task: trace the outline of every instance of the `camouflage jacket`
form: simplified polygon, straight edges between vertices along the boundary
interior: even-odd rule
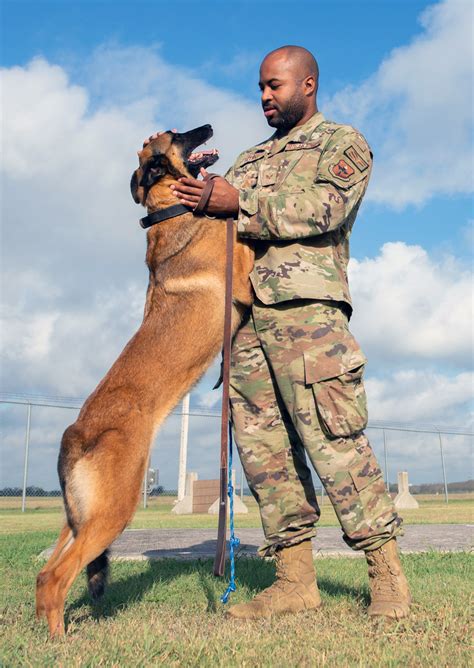
[[[292,129],[286,136],[279,139],[274,135],[266,141],[242,153],[224,177],[240,191],[239,199],[238,232],[241,237],[255,240],[255,265],[250,277],[258,299],[267,304],[302,298],[343,301],[351,306],[347,275],[347,266],[349,258],[349,236],[371,172],[372,154],[363,136],[353,128],[327,121],[319,111],[303,125]]]

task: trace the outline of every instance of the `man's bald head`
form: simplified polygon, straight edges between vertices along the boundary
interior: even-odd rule
[[[260,68],[260,77],[259,86],[262,92],[262,104],[267,121],[271,126],[276,128],[280,134],[286,133],[294,126],[303,124],[317,111],[316,96],[318,87],[319,69],[314,56],[306,49],[302,47],[287,45],[274,50],[265,56]]]
[[[293,70],[300,78],[304,78],[310,76],[314,77],[316,84],[315,92],[317,91],[319,76],[319,68],[316,60],[312,53],[303,47],[291,45],[285,45],[274,50],[268,53],[262,62],[262,66],[268,60],[278,61],[279,60],[286,65],[287,68]]]

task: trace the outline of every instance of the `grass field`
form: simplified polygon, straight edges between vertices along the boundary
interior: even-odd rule
[[[0,534],[17,533],[44,530],[59,530],[63,520],[62,502],[59,497],[47,498],[29,498],[26,513],[21,513],[21,499],[2,497],[0,501]],[[435,523],[472,523],[474,519],[474,494],[452,494],[447,505],[443,497],[434,495],[421,495],[417,497],[420,504],[420,509],[403,511],[402,515],[406,524]],[[173,505],[173,497],[155,497],[150,500],[147,510],[139,507],[131,524],[131,528],[217,528],[217,517],[206,514],[177,516],[171,512]],[[236,516],[236,526],[243,528],[251,528],[260,526],[258,508],[252,497],[246,497],[245,502],[249,509],[249,514]],[[338,521],[329,501],[325,498],[322,507],[322,513],[319,526],[338,526]]]
[[[439,554],[407,555],[403,559],[415,599],[411,619],[397,623],[376,623],[367,619],[368,591],[364,560],[321,558],[317,560],[318,577],[325,609],[273,620],[247,623],[226,620],[219,598],[227,583],[213,577],[211,561],[113,562],[110,586],[102,603],[92,607],[87,595],[83,576],[78,579],[69,595],[66,612],[68,632],[66,640],[49,641],[45,624],[34,620],[34,582],[41,565],[38,554],[53,543],[63,520],[60,498],[29,498],[27,512],[21,513],[17,499],[0,499],[0,556],[1,560],[0,621],[0,666],[244,666],[290,667],[295,666],[470,666],[468,639],[469,584],[472,580],[472,562],[469,554]],[[474,496],[467,494],[451,495],[448,506],[440,496],[419,496],[420,509],[402,513],[406,523],[468,523],[473,522]],[[147,509],[138,509],[131,526],[135,528],[217,528],[217,517],[208,515],[177,516],[172,513],[173,499],[169,497],[152,498]],[[241,558],[237,563],[237,592],[231,596],[234,602],[246,600],[272,582],[273,564]],[[250,513],[236,517],[238,527],[260,527],[258,509],[253,499],[245,498]],[[322,507],[321,526],[338,524],[327,498]]]
[[[403,560],[415,600],[412,617],[397,623],[376,623],[365,616],[368,600],[364,560],[322,558],[317,561],[318,578],[324,605],[323,610],[251,623],[226,620],[219,597],[227,583],[212,576],[210,561],[113,562],[109,589],[102,603],[93,608],[86,595],[84,578],[80,576],[69,595],[66,613],[68,634],[65,640],[49,641],[45,623],[36,623],[34,616],[34,581],[40,566],[37,555],[57,537],[54,532],[41,531],[0,537],[2,576],[0,641],[2,666],[217,666],[269,667],[312,666],[470,666],[469,641],[469,583],[472,579],[472,565],[468,554],[441,554],[407,555]],[[240,559],[237,564],[237,592],[231,596],[234,603],[245,600],[272,582],[272,565],[263,561]]]

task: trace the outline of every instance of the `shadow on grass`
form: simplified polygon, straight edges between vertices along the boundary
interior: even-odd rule
[[[212,574],[213,563],[211,559],[203,559],[180,561],[170,558],[146,561],[146,568],[134,573],[129,574],[109,583],[104,598],[94,604],[86,593],[67,607],[66,623],[73,612],[87,605],[91,605],[91,611],[75,618],[75,623],[86,621],[92,617],[96,619],[112,618],[125,609],[141,601],[150,590],[161,585],[165,586],[177,579],[188,576],[197,576],[199,584],[207,600],[207,612],[216,612],[220,604],[220,596],[229,582],[229,571],[228,562],[224,578],[215,578]],[[238,589],[246,589],[250,598],[274,582],[274,565],[270,562],[244,556],[236,559],[236,583]],[[368,605],[369,597],[366,588],[353,587],[334,579],[318,576],[318,584],[323,595],[339,599],[347,596],[359,601],[363,605]],[[112,562],[112,571],[118,562]]]

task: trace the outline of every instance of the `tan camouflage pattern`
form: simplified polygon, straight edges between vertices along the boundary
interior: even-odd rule
[[[349,239],[354,221],[369,179],[372,163],[372,154],[363,136],[352,127],[328,122],[319,111],[302,126],[293,128],[285,137],[278,139],[274,135],[268,140],[242,153],[226,175],[226,179],[239,190],[239,213],[237,225],[239,235],[257,241],[255,265],[250,277],[257,296],[265,305],[303,298],[343,301],[352,305],[347,279],[347,265],[349,258]]]
[[[367,423],[367,409],[363,378],[365,358],[349,329],[347,315],[336,305],[303,300],[294,301],[268,306],[257,301],[235,337],[233,345],[230,388],[232,419],[236,442],[250,488],[259,505],[266,540],[260,551],[261,556],[270,556],[279,546],[297,543],[316,534],[314,526],[320,514],[306,457],[310,459],[337,514],[347,543],[354,549],[375,549],[400,532],[401,521],[386,490],[381,471],[363,429]]]

